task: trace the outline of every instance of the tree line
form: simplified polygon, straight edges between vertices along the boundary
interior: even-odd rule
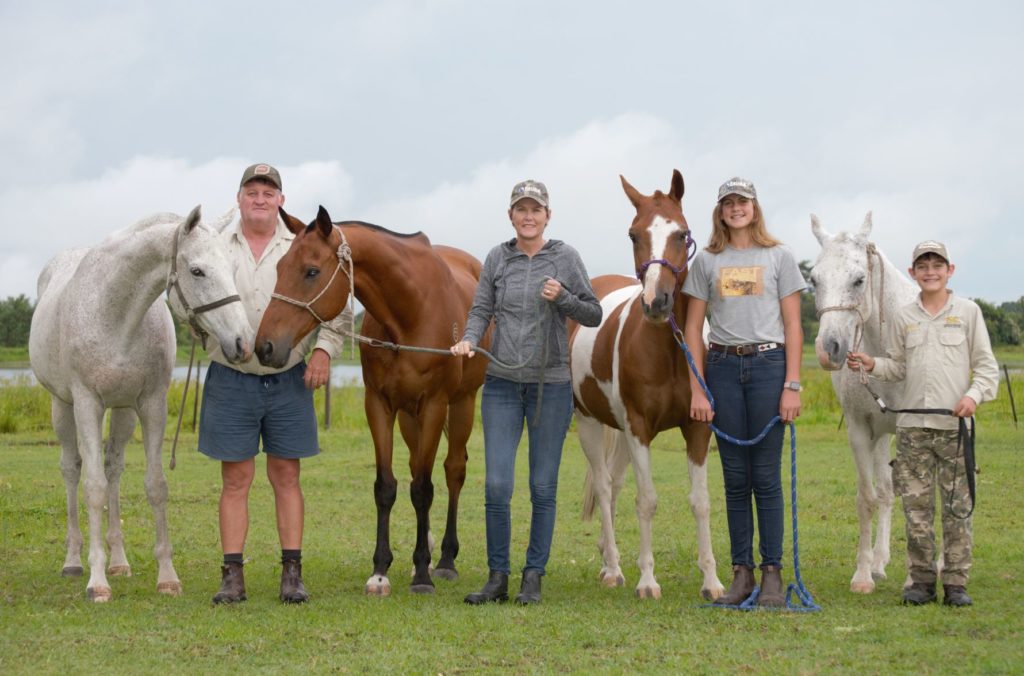
[[[1021,345],[1024,332],[1024,295],[1017,300],[996,305],[980,299],[974,299],[981,309],[991,338],[994,345]],[[35,307],[35,303],[23,294],[16,297],[9,297],[0,301],[0,347],[27,347],[31,320]],[[806,343],[813,342],[818,326],[813,287],[808,281],[809,289],[801,298],[801,319]],[[179,345],[189,343],[190,335],[187,325],[175,318],[175,327]],[[808,280],[812,262],[804,260],[799,263],[803,276]]]

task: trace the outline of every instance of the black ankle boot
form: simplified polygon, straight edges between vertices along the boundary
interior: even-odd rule
[[[293,560],[283,561],[279,598],[282,602],[289,603],[303,603],[307,601],[309,597],[304,586],[301,575],[301,563]]]
[[[221,587],[211,601],[215,604],[232,603],[246,601],[246,596],[243,569],[243,563],[229,562],[222,566],[222,578]]]
[[[905,589],[902,596],[902,603],[905,605],[922,605],[936,601],[936,590],[934,582],[930,583],[913,582],[911,586]]]
[[[464,599],[465,603],[475,605],[491,602],[503,602],[508,600],[508,574],[501,572],[491,570],[489,576],[488,581],[480,591],[468,594]]]
[[[966,591],[965,586],[961,585],[949,585],[943,584],[944,591],[943,604],[957,607],[968,606],[972,606],[972,600]]]
[[[521,605],[535,604],[541,602],[541,575],[539,570],[535,569],[526,569],[523,574],[520,593],[515,597],[515,602]]]

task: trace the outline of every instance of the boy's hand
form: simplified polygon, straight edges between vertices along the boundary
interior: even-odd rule
[[[973,415],[977,407],[977,403],[969,396],[965,395],[957,403],[953,410],[953,414],[958,417],[969,417]]]
[[[847,357],[847,366],[852,370],[859,370],[863,366],[864,371],[871,373],[875,365],[875,359],[866,353],[856,352],[848,352]]]

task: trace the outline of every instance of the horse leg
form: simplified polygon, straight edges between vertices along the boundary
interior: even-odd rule
[[[419,446],[419,423],[415,417],[407,412],[401,410],[397,412],[397,417],[399,428],[402,438],[410,452],[410,460],[414,451]],[[431,561],[435,547],[435,540],[432,533],[428,531],[428,550]],[[415,577],[415,565],[413,565],[410,575]],[[433,575],[433,570],[431,569],[431,575]]]
[[[442,541],[440,558],[434,572],[434,576],[449,580],[457,580],[458,574],[455,565],[455,559],[459,552],[459,544],[457,528],[459,500],[466,476],[466,470],[468,459],[467,445],[472,430],[475,413],[475,394],[449,403],[448,416],[448,451],[444,464],[445,475],[448,494],[448,504],[445,531]]]
[[[872,521],[877,500],[874,484],[874,462],[872,456],[874,442],[870,437],[870,431],[866,424],[851,417],[847,422],[849,443],[853,452],[857,475],[857,496],[856,500],[859,523],[859,534],[855,573],[850,583],[850,592],[867,594],[874,592],[875,584],[872,576],[873,554],[871,539]]]
[[[627,433],[626,437],[628,441],[637,486],[636,509],[639,525],[639,553],[637,563],[640,570],[640,578],[634,591],[638,598],[648,598],[659,599],[661,595],[661,588],[654,575],[654,561],[652,545],[652,521],[657,508],[657,497],[652,477],[649,445]]]
[[[78,449],[73,406],[51,395],[51,417],[54,428],[62,447],[61,462],[61,471],[64,478],[67,498],[66,555],[61,574],[63,576],[80,576],[84,573],[81,561],[81,551],[83,540],[78,521],[78,488],[81,472],[81,460]]]
[[[874,461],[874,473],[877,498],[877,521],[874,546],[873,551],[872,578],[877,581],[886,579],[886,567],[890,561],[891,522],[894,503],[894,494],[889,457],[890,436],[884,433],[875,443],[872,454]]]
[[[691,488],[689,499],[695,521],[698,550],[698,566],[703,575],[701,594],[704,599],[713,601],[723,595],[725,590],[717,575],[717,563],[713,553],[710,529],[710,502],[707,478],[707,457],[710,432],[703,424],[699,428],[694,425],[683,431],[687,447],[689,477]]]
[[[585,498],[584,518],[588,518],[595,502],[600,511],[601,529],[598,544],[603,563],[600,573],[601,583],[607,587],[621,586],[626,583],[620,565],[620,557],[615,538],[612,508],[612,477],[609,471],[607,458],[614,452],[615,440],[620,433],[616,430],[607,429],[600,422],[577,411],[577,428],[581,445],[589,464],[589,490]]]
[[[130,409],[119,408],[110,410],[110,428],[104,454],[104,469],[107,482],[108,521],[106,541],[110,556],[107,569],[108,575],[130,577],[131,569],[125,553],[120,504],[120,482],[125,466],[125,448],[135,426],[135,413]]]
[[[389,596],[391,592],[390,581],[387,574],[393,560],[389,539],[390,514],[396,499],[397,491],[397,482],[392,470],[393,452],[393,432],[395,416],[381,399],[372,392],[367,391],[365,398],[365,409],[375,449],[376,475],[374,486],[374,493],[377,515],[377,529],[376,546],[373,558],[375,569],[363,588],[366,595]]]
[[[154,556],[158,565],[157,592],[177,597],[182,594],[183,589],[172,562],[173,549],[170,540],[166,509],[168,501],[168,487],[162,464],[162,449],[167,417],[167,405],[165,396],[154,395],[145,401],[139,411],[146,459],[146,468],[144,484],[154,517],[155,533]]]
[[[413,554],[414,574],[410,590],[414,593],[434,593],[434,586],[429,570],[431,555],[429,542],[430,536],[429,518],[434,492],[432,473],[437,451],[447,414],[447,401],[435,399],[424,404],[419,417],[418,447],[410,450],[410,467],[412,478],[410,485],[410,497],[416,513],[417,521],[417,536]]]
[[[89,552],[90,576],[87,586],[87,597],[94,602],[106,602],[112,598],[112,592],[106,577],[106,554],[102,539],[103,509],[107,500],[107,482],[104,471],[101,445],[102,437],[103,406],[84,387],[77,387],[73,393],[75,419],[84,475],[84,491],[88,513],[89,529]]]

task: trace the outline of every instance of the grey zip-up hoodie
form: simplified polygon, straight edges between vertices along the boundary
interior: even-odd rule
[[[505,365],[522,367],[509,370],[491,361],[488,374],[521,383],[538,382],[557,383],[570,381],[566,319],[570,318],[586,326],[598,326],[603,312],[578,252],[560,240],[549,240],[532,258],[516,247],[516,240],[512,239],[493,248],[485,260],[462,340],[476,346],[494,317],[496,326],[490,352]],[[546,278],[555,278],[562,286],[562,291],[554,303],[541,298],[541,289]],[[547,359],[542,369],[541,359],[546,353]]]

